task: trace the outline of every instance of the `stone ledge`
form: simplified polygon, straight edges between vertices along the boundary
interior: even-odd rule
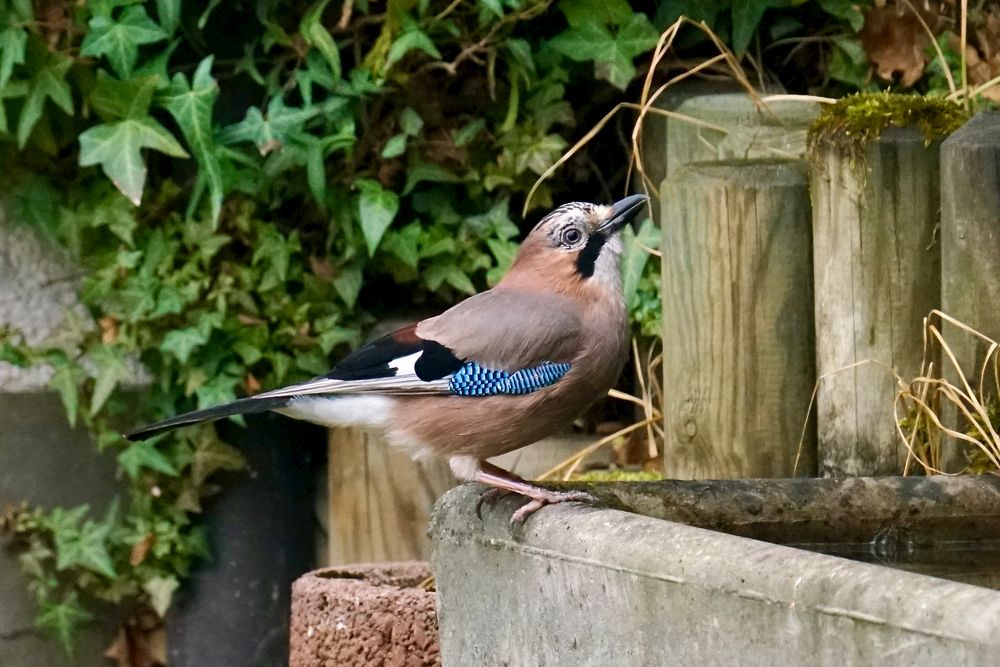
[[[443,660],[450,665],[503,665],[794,664],[865,665],[887,660],[894,664],[993,664],[1000,644],[1000,592],[696,528],[620,511],[572,504],[545,508],[530,518],[521,534],[513,535],[507,522],[518,501],[511,499],[484,508],[481,522],[474,510],[480,489],[466,485],[450,492],[439,501],[431,523]]]

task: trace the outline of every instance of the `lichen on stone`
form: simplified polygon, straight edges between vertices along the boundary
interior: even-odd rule
[[[962,105],[945,99],[915,95],[882,92],[852,94],[826,106],[809,130],[808,143],[811,151],[821,142],[831,142],[860,150],[879,138],[885,129],[892,127],[916,127],[921,131],[927,144],[951,134],[964,124],[969,114]]]

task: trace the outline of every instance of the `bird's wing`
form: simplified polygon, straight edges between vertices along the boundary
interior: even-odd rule
[[[285,397],[366,393],[397,394],[437,394],[488,395],[496,393],[523,393],[549,385],[566,373],[579,348],[580,323],[567,298],[508,290],[490,290],[469,298],[440,315],[393,332],[360,348],[342,360],[326,375],[306,382],[259,394],[254,397],[264,400]]]
[[[467,396],[518,395],[532,392],[555,383],[569,371],[571,361],[578,352],[580,324],[568,304],[557,297],[543,297],[523,292],[493,290],[471,297],[438,316],[401,329],[365,345],[343,359],[326,375],[218,406],[179,415],[126,434],[130,440],[144,439],[171,428],[236,415],[279,409],[298,397],[372,393],[393,395],[444,394]]]
[[[509,289],[492,289],[469,298],[438,316],[425,320],[417,325],[415,332],[419,337],[439,343],[460,359],[476,362],[487,368],[513,372],[547,362],[570,363],[580,351],[581,323],[573,303],[569,298],[553,294],[542,294]]]
[[[461,368],[462,362],[442,346],[419,337],[415,332],[417,325],[410,325],[366,344],[343,359],[327,374],[305,382],[258,394],[254,398],[267,399],[322,394],[369,393],[424,393],[449,393],[447,376]]]

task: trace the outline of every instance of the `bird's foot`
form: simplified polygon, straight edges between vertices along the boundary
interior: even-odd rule
[[[568,502],[574,502],[593,503],[597,501],[596,497],[588,493],[579,491],[554,491],[538,487],[530,494],[524,494],[531,500],[513,513],[511,520],[511,524],[521,525],[532,514],[546,505]]]
[[[515,494],[515,492],[510,490],[492,487],[483,492],[478,499],[475,506],[475,512],[478,519],[482,520],[482,506],[485,504],[491,504],[506,495]]]
[[[527,498],[529,502],[517,510],[511,518],[511,524],[519,526],[533,513],[546,505],[568,502],[581,502],[592,503],[598,500],[590,494],[579,491],[556,491],[535,485],[517,476],[486,461],[480,461],[472,480],[493,487],[481,495],[476,505],[476,514],[482,520],[481,509],[484,502],[491,502],[508,493],[516,494]]]

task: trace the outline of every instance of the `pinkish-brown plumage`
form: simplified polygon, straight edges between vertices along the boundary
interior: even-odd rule
[[[136,440],[181,425],[243,413],[270,410],[330,426],[347,425],[376,425],[386,429],[393,443],[413,449],[417,455],[433,454],[447,457],[457,476],[528,496],[532,500],[512,518],[519,521],[546,503],[583,499],[581,494],[555,492],[530,484],[486,462],[488,458],[534,443],[572,421],[587,407],[605,395],[618,376],[627,356],[627,315],[619,276],[620,230],[643,206],[647,198],[635,195],[608,207],[575,202],[558,208],[540,222],[524,241],[508,273],[495,288],[474,296],[438,315],[374,341],[341,361],[329,374],[305,383],[274,390],[222,406],[175,417],[130,434]],[[531,372],[548,364],[569,364],[547,385],[519,385],[515,391],[490,395],[459,395],[450,379],[470,365],[482,372]]]

